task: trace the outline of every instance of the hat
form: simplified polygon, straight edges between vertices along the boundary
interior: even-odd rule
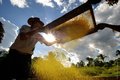
[[[43,26],[45,24],[37,17],[30,17],[27,22],[28,22],[29,25],[31,25],[36,22],[40,22]]]

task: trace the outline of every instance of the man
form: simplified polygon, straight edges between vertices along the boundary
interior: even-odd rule
[[[6,63],[8,63],[4,66],[6,66],[6,71],[7,73],[5,78],[8,78],[3,80],[12,80],[10,79],[14,78],[18,80],[27,80],[27,79],[29,76],[30,67],[31,63],[31,56],[32,56],[35,45],[39,40],[40,42],[45,44],[49,46],[50,45],[53,43],[49,43],[46,41],[45,40],[39,33],[38,35],[38,32],[43,30],[43,25],[45,24],[41,21],[40,20],[40,19],[36,17],[32,17],[28,19],[28,24],[31,26],[24,25],[22,26],[18,35],[15,41],[10,48],[9,53],[6,59]]]
[[[3,33],[5,32],[3,28],[3,25],[0,21],[0,44],[4,36]]]

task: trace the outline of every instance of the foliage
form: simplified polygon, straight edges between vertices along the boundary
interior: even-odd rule
[[[99,79],[97,78],[95,79],[96,76],[97,77],[113,77],[120,76],[120,66],[115,64],[116,60],[118,64],[118,60],[120,59],[112,60],[108,61],[110,62],[105,62],[103,61],[104,66],[98,65],[100,66],[94,66],[96,65],[90,66],[85,66],[83,61],[77,62],[79,63],[75,65],[74,63],[71,67],[65,67],[58,61],[57,61],[55,53],[51,52],[50,52],[48,56],[45,57],[47,58],[42,59],[44,58],[34,58],[33,61],[32,65],[33,71],[33,72],[38,79],[43,80],[93,80],[94,77],[94,79],[97,80]],[[93,61],[95,60],[92,58],[89,59]],[[85,59],[88,59],[89,61],[88,57]]]
[[[115,66],[108,69],[106,69],[102,72],[103,73],[98,76],[105,77],[111,77],[120,76],[120,66]]]
[[[46,59],[39,58],[41,59],[38,58],[36,61],[34,61],[32,66],[34,73],[38,79],[43,80],[92,80],[92,78],[86,75],[82,75],[82,71],[81,73],[78,68],[74,67],[65,67],[58,61],[56,59],[53,53],[50,53],[46,58]]]
[[[7,55],[9,53],[5,50],[1,50],[0,53],[0,63],[2,63]]]
[[[107,3],[108,4],[111,6],[113,6],[113,5],[118,3],[119,0],[105,0]],[[103,0],[90,0],[88,1],[92,4],[96,4],[102,1]]]
[[[112,6],[113,6],[113,5],[118,3],[118,0],[106,0],[109,5]]]
[[[78,69],[80,70],[78,71],[81,71],[83,75],[93,76],[97,76],[102,73],[103,69],[104,70],[106,69],[102,67],[83,67]]]
[[[82,60],[79,62],[77,62],[76,67],[84,67],[85,65],[85,64]]]
[[[120,58],[116,59],[115,60],[114,65],[116,65],[120,66]]]
[[[120,50],[117,50],[116,52],[116,56],[119,56],[120,54]]]
[[[5,32],[3,26],[2,22],[0,22],[0,44],[2,40],[4,36],[3,32],[4,33]]]
[[[87,57],[86,59],[88,62],[87,66],[93,66],[93,58]]]
[[[70,67],[64,67],[61,63],[61,62],[56,59],[56,56],[54,52],[49,52],[49,55],[44,58],[44,59],[39,57],[35,57],[32,61],[32,68],[33,74],[31,75],[36,75],[34,76],[41,80],[93,80],[94,77],[113,77],[120,76],[120,59],[119,57],[114,60],[110,60],[109,62],[105,62],[103,59],[102,62],[103,66],[102,67],[99,59],[101,58],[98,58],[99,54],[95,59],[93,58],[88,58],[90,57],[85,58],[89,61],[90,60],[89,64],[91,65],[91,63],[93,64],[92,62],[99,61],[95,63],[99,64],[97,65],[96,66],[94,62],[94,64],[95,65],[89,66],[85,66],[85,62],[83,61],[82,60],[75,65]],[[4,51],[0,51],[1,56],[0,59],[1,63],[3,61],[5,57],[8,53],[7,51],[3,50]],[[118,51],[115,53],[118,54]],[[117,54],[116,56],[118,56]],[[96,79],[98,80],[98,78]]]

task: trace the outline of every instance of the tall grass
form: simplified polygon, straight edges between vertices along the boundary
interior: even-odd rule
[[[32,64],[33,72],[38,80],[104,80],[105,76],[106,77],[111,80],[114,80],[114,78],[112,79],[111,77],[116,77],[120,76],[120,66],[114,66],[110,68],[100,67],[94,67],[96,66],[92,67],[82,67],[78,68],[74,66],[70,67],[64,67],[55,57],[54,53],[49,53],[49,54],[46,58],[42,59],[44,58],[39,58],[35,60],[34,59]]]
[[[77,68],[73,67],[65,67],[58,61],[57,61],[53,55],[49,55],[49,56],[45,58],[47,59],[42,59],[40,58],[34,61],[32,66],[33,68],[34,73],[38,79],[39,80],[91,80],[93,79],[89,76],[81,74],[83,73]]]

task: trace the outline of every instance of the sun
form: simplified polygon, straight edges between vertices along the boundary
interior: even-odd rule
[[[43,35],[44,39],[48,42],[52,42],[56,41],[56,40],[55,36],[51,33],[46,34],[46,33],[41,34]]]
[[[95,48],[95,45],[92,43],[90,43],[89,46],[89,48]]]

